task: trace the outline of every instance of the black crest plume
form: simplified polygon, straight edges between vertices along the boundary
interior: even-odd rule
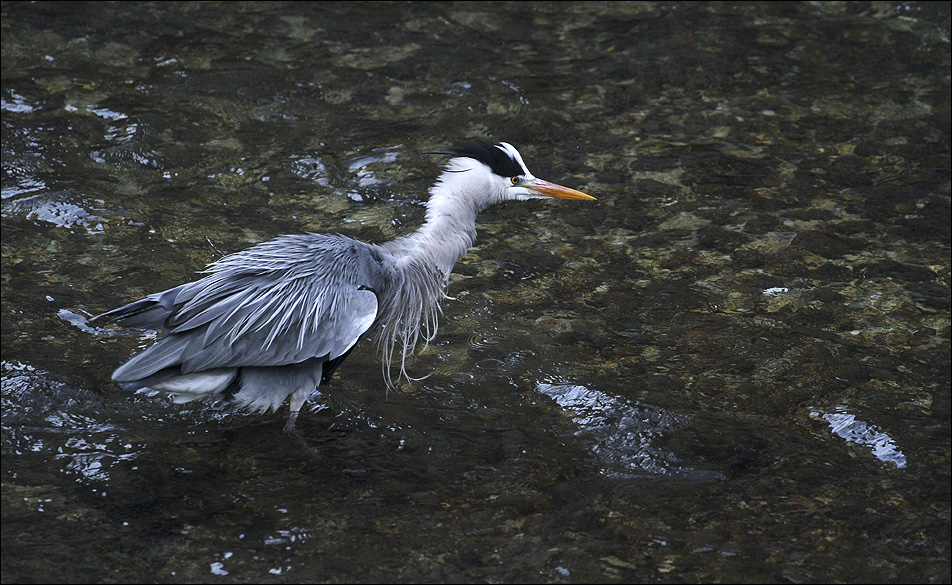
[[[487,165],[494,174],[504,177],[512,177],[522,175],[526,172],[516,160],[509,155],[506,151],[485,140],[478,140],[473,142],[454,147],[444,151],[431,152],[425,154],[439,154],[444,155],[445,159],[441,159],[441,164],[446,158],[459,157],[466,157],[474,159]]]

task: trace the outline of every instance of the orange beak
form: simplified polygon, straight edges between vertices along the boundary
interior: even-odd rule
[[[595,200],[595,198],[585,193],[540,179],[535,179],[527,188],[534,194],[549,197],[562,199],[585,200]]]

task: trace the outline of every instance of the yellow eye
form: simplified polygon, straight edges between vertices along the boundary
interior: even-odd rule
[[[514,185],[518,185],[520,181],[519,177],[515,176],[510,179],[513,186]]]

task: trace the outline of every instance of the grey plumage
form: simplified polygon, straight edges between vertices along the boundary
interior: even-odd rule
[[[166,330],[166,336],[116,369],[112,378],[129,389],[148,387],[172,394],[178,403],[221,394],[252,410],[276,410],[289,396],[291,412],[286,429],[291,430],[304,400],[326,380],[364,334],[377,332],[387,387],[393,386],[392,365],[399,359],[399,374],[407,378],[406,359],[421,339],[428,343],[436,334],[441,304],[452,267],[474,242],[476,215],[488,206],[502,201],[546,197],[594,199],[588,195],[534,178],[512,145],[479,143],[448,151],[442,174],[430,192],[425,222],[415,233],[377,246],[338,235],[307,234],[282,236],[210,263],[201,279],[147,297],[96,317],[131,326]]]

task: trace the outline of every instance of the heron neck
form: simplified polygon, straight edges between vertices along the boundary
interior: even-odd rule
[[[456,263],[476,241],[476,216],[480,211],[470,198],[463,193],[453,193],[460,186],[443,184],[436,185],[430,192],[430,198],[426,204],[426,218],[420,228],[411,234],[384,244],[394,256],[405,262],[412,264],[420,263],[437,269],[444,277],[448,277]]]
[[[421,262],[439,270],[444,276],[448,276],[455,264],[475,242],[476,234],[476,217],[478,210],[474,209],[463,200],[446,196],[440,193],[434,193],[427,204],[426,219],[417,231],[409,235],[389,243],[392,252],[408,262]]]

